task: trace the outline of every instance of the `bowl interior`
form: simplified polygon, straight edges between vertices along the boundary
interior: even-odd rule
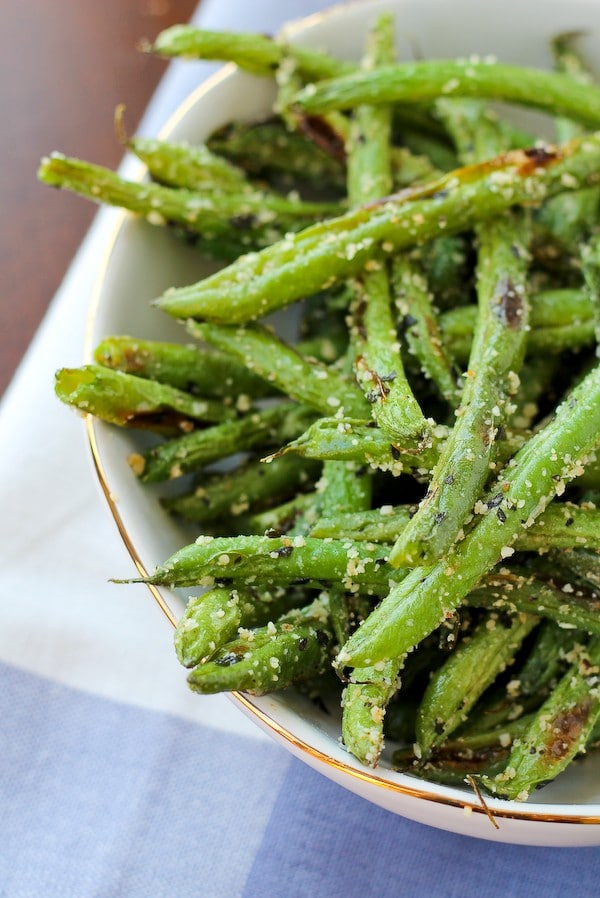
[[[375,0],[345,4],[284,28],[284,37],[350,59],[359,59],[369,21],[386,8],[395,11],[400,58],[495,55],[503,61],[546,67],[552,65],[548,45],[552,36],[561,31],[590,31],[581,46],[593,60],[600,47],[600,39],[592,30],[598,20],[597,0],[548,0],[543,4],[524,4],[509,0],[488,5],[474,0]],[[188,284],[215,270],[193,250],[179,242],[168,232],[115,212],[115,228],[92,305],[88,341],[88,353],[105,335],[122,334],[167,340],[186,340],[182,327],[151,307],[150,301],[168,287]],[[306,760],[353,788],[372,800],[421,819],[390,795],[430,798],[426,805],[478,805],[471,792],[428,785],[389,770],[385,761],[373,777],[338,746],[339,720],[314,708],[292,692],[251,701],[251,711]],[[96,460],[111,507],[134,557],[148,571],[198,534],[175,523],[157,504],[155,489],[140,486],[125,461],[130,452],[139,450],[143,436],[92,423]],[[255,78],[228,66],[198,89],[166,126],[163,135],[175,140],[202,141],[217,128],[235,119],[259,119],[269,114],[275,91],[266,80]],[[512,818],[504,837],[508,841],[524,840],[514,825],[530,822],[538,815],[574,820],[600,814],[600,759],[589,757],[535,795],[535,801],[516,807],[493,799],[490,804],[498,814],[510,813]],[[454,817],[449,825],[428,813],[425,821],[492,839],[480,814],[471,828]],[[512,118],[543,134],[550,134],[546,117],[511,111]],[[167,593],[166,598],[176,617],[183,598]],[[546,835],[526,838],[538,844],[552,844],[546,826]],[[568,844],[562,835],[556,844]]]

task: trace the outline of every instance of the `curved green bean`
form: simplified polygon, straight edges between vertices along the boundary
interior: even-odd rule
[[[586,648],[580,652],[579,656],[535,716],[529,727],[514,744],[503,771],[495,776],[483,778],[483,784],[494,794],[521,801],[526,800],[533,789],[541,783],[554,779],[578,753],[585,751],[586,745],[600,717],[600,696],[598,690],[598,673],[600,669],[600,637],[594,637]]]
[[[161,504],[171,513],[193,522],[200,523],[212,522],[224,517],[235,518],[248,513],[250,508],[254,514],[260,509],[274,505],[310,486],[319,472],[319,465],[308,463],[291,455],[273,460],[269,465],[253,459],[230,471],[208,475],[198,478],[192,489],[185,493],[161,499]]]
[[[88,365],[80,368],[60,369],[55,375],[55,393],[61,401],[79,410],[120,426],[152,430],[158,433],[168,434],[189,433],[201,422],[225,422],[235,416],[235,411],[214,400],[197,397],[170,386],[122,372],[96,365]]]
[[[512,151],[482,164],[460,169],[425,185],[406,190],[396,196],[310,227],[255,254],[246,255],[233,264],[193,285],[168,291],[155,303],[175,317],[196,317],[223,323],[241,323],[257,319],[296,300],[358,273],[370,259],[416,245],[444,234],[458,233],[471,227],[475,221],[488,220],[521,203],[535,203],[562,191],[579,188],[599,180],[600,135],[592,135],[561,148],[545,147]]]
[[[329,662],[332,640],[332,634],[328,623],[327,608],[322,601],[316,600],[309,606],[289,613],[276,622],[270,621],[266,626],[240,634],[236,640],[226,643],[206,662],[195,667],[188,676],[188,683],[193,691],[205,694],[227,691],[243,691],[256,695],[261,695],[322,673]]]
[[[305,87],[296,97],[295,104],[306,113],[313,114],[352,108],[360,104],[421,103],[435,100],[439,97],[479,98],[520,104],[577,120],[589,127],[600,127],[600,90],[590,85],[582,84],[563,74],[485,60],[465,59],[461,60],[432,60],[381,67],[371,72],[357,72]]]
[[[363,588],[379,593],[388,589],[390,581],[402,576],[399,572],[390,570],[386,564],[387,557],[385,548],[338,540],[318,540],[301,537],[272,537],[246,536],[219,538],[200,536],[196,542],[179,550],[147,577],[131,582],[145,582],[157,585],[184,587],[206,584],[207,580],[230,580],[250,584],[261,581],[287,583],[297,580],[320,580],[340,583],[350,592]]]
[[[264,625],[297,606],[300,597],[294,589],[278,588],[255,590],[248,588],[233,589],[216,587],[197,597],[190,598],[175,630],[174,641],[177,657],[182,665],[189,668],[204,662],[214,655],[216,651],[235,637],[241,627],[245,629]]]
[[[350,416],[367,416],[369,407],[355,381],[345,377],[331,367],[305,357],[295,348],[286,343],[270,330],[259,326],[240,328],[204,323],[189,322],[188,329],[193,336],[232,356],[249,370],[292,398],[326,415],[336,412]]]
[[[163,383],[192,394],[237,402],[240,396],[259,398],[272,394],[272,388],[261,379],[228,356],[195,346],[139,339],[126,336],[110,336],[101,341],[94,351],[94,359],[97,364]]]
[[[283,403],[260,410],[251,411],[243,417],[185,435],[154,446],[142,454],[134,453],[127,459],[133,471],[145,483],[154,483],[177,478],[231,455],[260,446],[265,447],[285,441],[304,429],[312,417],[312,413],[292,403]]]

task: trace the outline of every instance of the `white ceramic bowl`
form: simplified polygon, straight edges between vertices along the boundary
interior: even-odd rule
[[[384,762],[375,772],[364,768],[339,746],[339,722],[291,692],[258,699],[236,696],[241,708],[291,752],[333,780],[388,810],[437,827],[490,840],[545,846],[600,845],[600,757],[591,757],[576,765],[524,804],[491,799],[486,802],[499,828],[495,828],[470,790],[432,785],[393,771]],[[590,31],[600,24],[598,0],[554,0],[485,2],[478,0],[368,0],[339,6],[286,27],[286,37],[349,59],[359,59],[368,25],[384,8],[395,11],[400,55],[409,59],[415,47],[423,58],[494,54],[503,61],[547,67],[551,64],[548,46],[551,36],[565,30]],[[110,244],[106,248],[106,262],[90,314],[88,350],[107,334],[129,334],[145,338],[182,339],[182,329],[148,304],[168,286],[190,283],[210,271],[193,250],[177,243],[170,234],[122,214]],[[150,570],[190,539],[188,534],[160,509],[153,490],[140,485],[131,474],[125,458],[138,444],[139,436],[92,422],[89,427],[94,459],[115,520],[139,569]],[[203,140],[216,128],[235,119],[259,118],[269,112],[274,92],[266,80],[256,79],[227,66],[193,93],[161,135],[176,139]],[[181,611],[181,599],[173,593],[152,591],[171,621]],[[600,48],[598,32],[585,39],[591,60]],[[524,113],[520,118],[539,132],[542,118]]]

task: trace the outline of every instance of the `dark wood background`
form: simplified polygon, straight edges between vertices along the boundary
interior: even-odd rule
[[[172,24],[188,20],[199,0],[23,0],[3,5],[0,65],[0,108],[3,112],[0,139],[0,196],[1,207],[0,244],[0,396],[5,390],[94,215],[95,207],[77,198],[50,189],[36,182],[36,170],[41,157],[54,149],[114,167],[123,155],[112,128],[114,107],[121,102],[126,104],[128,127],[134,130],[164,70],[166,63],[136,51],[137,42]]]

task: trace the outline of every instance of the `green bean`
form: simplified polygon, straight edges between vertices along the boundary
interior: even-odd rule
[[[59,399],[83,412],[92,414],[108,422],[121,426],[152,430],[158,433],[172,434],[189,433],[201,422],[225,422],[236,414],[219,402],[194,396],[172,387],[122,372],[96,365],[88,365],[80,368],[69,369],[63,368],[56,373],[55,390]]]
[[[600,511],[595,508],[574,505],[573,503],[564,502],[550,505],[530,527],[518,536],[515,542],[515,549],[519,551],[546,551],[552,548],[564,549],[588,547],[600,551]],[[415,510],[414,506],[386,506],[353,513],[340,513],[319,519],[311,529],[310,535],[319,538],[347,538],[353,540],[388,543],[393,542],[410,520]],[[478,510],[486,514],[493,510],[493,505],[482,507]],[[492,497],[495,502],[498,497]]]
[[[416,479],[423,479],[432,469],[438,457],[440,449],[448,434],[448,429],[442,425],[437,425],[428,439],[423,443],[414,443],[410,445],[399,445],[390,441],[382,431],[363,420],[328,418],[319,418],[305,432],[270,457],[291,453],[296,453],[306,458],[321,460],[351,461],[370,466],[381,471],[389,471],[394,477],[410,471]],[[506,461],[524,442],[525,438],[523,434],[507,432],[499,447],[499,458]]]
[[[363,588],[379,592],[387,589],[390,581],[402,575],[386,566],[386,552],[380,547],[368,547],[363,544],[346,541],[327,541],[305,538],[244,536],[224,538],[201,537],[196,542],[177,551],[148,577],[135,582],[145,582],[157,585],[182,586],[206,585],[207,579],[240,581],[246,584],[257,582],[272,582],[287,583],[297,580],[320,580],[340,583],[350,592]]]
[[[395,752],[393,756],[393,762],[396,769],[404,771],[428,781],[444,785],[464,787],[466,782],[472,787],[472,777],[495,776],[505,764],[509,749],[503,747],[499,741],[491,747],[482,749],[478,751],[470,750],[461,755],[457,752],[450,754],[437,754],[423,764],[415,757],[413,751],[409,749],[402,749]]]
[[[431,677],[417,713],[416,724],[417,741],[422,756],[426,757],[465,721],[473,706],[487,688],[505,668],[513,662],[516,653],[525,638],[539,622],[534,615],[519,615],[505,622],[492,612],[482,620],[471,634],[463,639],[441,667]]]
[[[94,359],[98,364],[141,377],[167,384],[177,389],[211,398],[221,398],[236,402],[241,395],[259,398],[270,394],[273,390],[264,381],[228,356],[189,345],[137,339],[125,336],[114,336],[101,340],[94,352]]]
[[[233,247],[238,254],[245,249],[266,246],[286,232],[301,229],[316,218],[339,212],[340,205],[336,203],[311,203],[263,194],[234,194],[227,192],[216,195],[172,188],[149,182],[140,183],[127,180],[103,167],[55,153],[42,160],[38,173],[39,179],[49,185],[70,190],[95,202],[118,206],[145,217],[150,224],[159,225],[174,224],[199,237],[204,250],[212,248],[215,254],[230,253]]]
[[[566,668],[565,656],[573,650],[576,642],[582,635],[580,631],[560,629],[553,621],[542,621],[536,632],[534,641],[521,666],[515,670],[510,680],[491,694],[483,697],[473,708],[466,722],[456,734],[457,742],[464,740],[465,747],[485,744],[485,737],[493,730],[511,725],[512,721],[522,719],[541,705]]]
[[[508,570],[492,575],[482,582],[485,584],[470,592],[464,601],[467,606],[509,611],[511,613],[533,613],[553,621],[560,627],[571,630],[579,629],[600,636],[600,603],[597,598],[579,590],[565,592],[557,587],[518,570],[512,572]]]
[[[357,285],[357,294],[353,309],[353,322],[351,328],[351,337],[355,352],[355,370],[357,379],[365,391],[374,418],[390,440],[397,441],[427,439],[431,422],[426,420],[406,378],[391,312],[389,276],[385,265],[365,271]]]
[[[351,462],[337,461],[332,463],[326,463],[323,468],[323,474],[317,486],[321,509],[333,514],[341,513],[350,509],[361,512],[370,507],[371,501],[371,478],[368,472],[358,470],[356,465]]]
[[[161,504],[170,512],[187,520],[199,523],[209,522],[224,517],[236,518],[252,509],[253,512],[277,503],[310,485],[320,466],[309,464],[291,456],[276,459],[268,465],[257,460],[251,460],[231,471],[202,477],[189,492],[160,500]]]
[[[290,403],[283,403],[258,411],[253,411],[237,420],[194,432],[152,447],[142,455],[138,453],[132,454],[128,460],[133,470],[143,483],[152,483],[176,478],[238,452],[283,441],[304,429],[311,417],[310,413]]]
[[[579,243],[589,235],[597,221],[600,208],[600,192],[596,187],[591,187],[558,196],[550,199],[540,212],[539,221],[549,229],[550,233],[563,241],[563,245],[575,249]]]
[[[183,188],[193,191],[211,191],[218,192],[229,191],[238,195],[255,192],[257,188],[248,181],[243,170],[215,154],[204,144],[177,143],[141,137],[133,137],[127,141],[127,148],[143,161],[154,181],[168,186]]]
[[[423,374],[435,384],[442,398],[453,408],[459,407],[461,396],[457,372],[443,342],[433,304],[433,297],[426,279],[422,265],[416,260],[406,254],[394,259],[393,266],[394,298],[396,307],[401,316],[402,330],[409,349],[419,362]]]
[[[362,510],[370,507],[372,494],[372,479],[368,471],[359,471],[356,464],[349,462],[328,461],[323,466],[323,472],[315,498],[315,502],[311,508],[312,514],[305,522],[308,530],[318,512],[333,513],[349,510]],[[351,611],[346,590],[341,585],[331,584],[329,588],[329,602],[331,623],[338,645],[342,645],[350,635]]]
[[[386,707],[390,699],[398,689],[400,682],[397,669],[399,664],[389,662],[380,669],[369,667],[355,670],[342,695],[342,737],[347,749],[365,765],[376,767],[383,747],[383,726]]]
[[[248,179],[244,170],[212,152],[205,144],[176,143],[135,137],[127,141],[128,148],[144,162],[153,180],[165,186],[217,197],[230,193],[242,206],[246,200],[264,209],[263,215],[270,211],[279,216],[296,215],[302,203],[290,195],[286,197],[271,189],[251,183]],[[422,162],[417,170],[424,172],[426,167]],[[337,206],[330,204],[330,211],[334,211]],[[306,221],[311,219],[310,212]],[[417,168],[416,162],[412,168]]]
[[[524,358],[526,334],[529,326],[529,306],[527,288],[529,226],[521,210],[516,210],[496,220],[476,225],[478,245],[477,280],[478,314],[462,397],[456,413],[456,422],[433,470],[426,497],[393,548],[391,557],[401,564],[427,564],[443,556],[454,541],[484,486],[497,453],[496,433],[507,425],[513,404],[510,399],[518,390],[518,374]],[[465,130],[460,139],[462,144],[472,142],[474,159],[480,161],[501,150],[501,138],[493,122],[479,109],[467,123],[461,122]],[[472,154],[459,145],[461,158]],[[448,104],[451,110],[462,109],[462,105]]]
[[[527,336],[527,350],[531,357],[540,353],[557,353],[582,350],[594,344],[594,323],[590,320],[581,323],[561,325],[553,328],[538,328],[529,332]],[[463,334],[456,337],[446,331],[447,345],[451,347],[452,354],[458,364],[466,364],[471,350],[471,340]],[[450,322],[441,321],[442,328]],[[473,314],[473,324],[475,318]]]
[[[153,44],[147,47],[148,51],[167,57],[179,57],[233,62],[241,68],[260,76],[272,76],[279,66],[289,57],[295,62],[304,77],[320,79],[356,70],[354,64],[335,59],[327,54],[306,48],[275,41],[261,34],[206,31],[189,25],[175,25],[159,33]]]
[[[435,100],[439,97],[495,99],[536,108],[554,115],[561,115],[576,120],[589,127],[598,127],[600,123],[600,90],[588,85],[581,84],[566,75],[514,65],[468,59],[424,61],[381,67],[371,72],[357,72],[316,84],[310,84],[296,96],[296,105],[308,114],[319,114],[333,109],[340,110],[352,108],[363,103],[422,103]]]
[[[344,646],[337,659],[340,665],[360,666],[399,657],[416,645],[448,616],[494,565],[513,554],[512,545],[523,529],[532,524],[555,495],[563,490],[566,484],[581,472],[600,443],[600,365],[597,365],[560,404],[552,420],[534,435],[518,453],[489,492],[486,504],[493,506],[495,496],[500,496],[495,512],[481,517],[469,533],[449,551],[445,558],[433,565],[416,568],[395,587]]]
[[[399,532],[408,522],[415,509],[408,506],[396,506],[386,505],[378,508],[355,512],[323,515],[310,530],[310,535],[317,538],[349,538],[354,540],[372,542],[393,542]]]
[[[452,234],[468,229],[476,221],[487,220],[522,202],[537,202],[566,189],[582,187],[597,180],[600,155],[600,136],[591,136],[562,148],[537,147],[528,151],[513,151],[480,165],[459,170],[426,185],[401,192],[397,196],[310,227],[259,252],[245,257],[193,286],[167,291],[156,303],[171,315],[182,317],[198,317],[225,323],[241,323],[255,319],[359,272],[368,260],[384,253],[410,247],[439,236],[441,232]]]
[[[508,749],[533,720],[533,714],[526,714],[513,720],[506,720],[503,726],[492,725],[474,733],[463,733],[462,729],[435,749],[426,761],[416,755],[413,748],[404,748],[394,752],[392,759],[395,766],[406,766],[408,762],[412,762],[413,772],[418,774],[419,767],[424,771],[429,771],[431,765],[443,765],[449,762],[463,762],[467,765],[463,771],[463,783],[465,775],[479,772],[477,768],[481,762],[486,761],[486,752],[504,754],[506,760]],[[468,761],[473,761],[474,768],[468,769]]]
[[[355,419],[319,418],[300,436],[274,455],[292,453],[298,454],[303,457],[321,460],[349,461],[369,465],[379,470],[389,471],[396,476],[409,470],[419,476],[424,476],[430,471],[437,457],[441,440],[447,436],[447,429],[438,426],[429,441],[424,444],[415,443],[407,448],[394,444],[380,429],[371,426],[370,422]]]
[[[337,647],[341,645],[347,640],[350,633],[350,608],[348,600],[348,595],[344,589],[332,583],[328,590],[330,615],[330,620]]]
[[[197,597],[191,597],[175,629],[174,640],[177,657],[182,665],[189,668],[204,662],[214,655],[216,651],[235,637],[240,627],[245,629],[265,625],[296,606],[300,596],[293,590],[282,588],[253,590],[249,588],[239,590],[219,587],[210,590]]]
[[[326,461],[323,466],[322,476],[318,484],[314,502],[310,509],[310,514],[303,517],[301,529],[297,525],[294,532],[306,533],[316,516],[324,510],[332,512],[343,510],[358,510],[370,507],[372,494],[372,479],[369,471],[353,462]],[[341,585],[330,584],[328,591],[331,623],[338,646],[345,642],[350,632],[352,612],[348,593]],[[348,352],[343,362],[345,371],[350,368]]]
[[[295,682],[324,672],[329,662],[332,638],[327,619],[327,606],[316,599],[311,605],[290,613],[279,619],[276,623],[270,622],[264,627],[243,633],[235,640],[226,644],[208,661],[194,668],[188,676],[188,682],[192,690],[204,694],[226,691],[242,691],[258,695],[285,688]]]
[[[240,328],[190,322],[189,331],[195,337],[232,356],[249,370],[275,386],[290,397],[326,415],[336,411],[351,416],[368,416],[368,405],[357,385],[328,366],[305,358],[293,347],[287,344],[266,327]]]
[[[347,179],[349,200],[352,205],[368,202],[390,193],[392,180],[391,173],[391,111],[387,106],[376,110],[368,104],[355,109],[350,129],[347,165],[348,170]],[[395,56],[393,24],[390,16],[382,15],[376,21],[367,38],[367,47],[360,66],[361,71],[371,71]]]
[[[491,792],[512,799],[525,801],[537,785],[555,778],[577,754],[583,751],[600,717],[600,697],[598,693],[598,673],[600,665],[600,637],[595,636],[587,647],[581,651],[571,667],[539,710],[527,731],[514,744],[503,771],[495,776],[484,778],[483,783]]]

